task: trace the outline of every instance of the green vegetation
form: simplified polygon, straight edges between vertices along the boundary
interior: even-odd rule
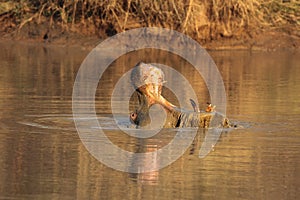
[[[2,0],[0,3],[1,32],[17,32],[29,24],[39,25],[43,24],[47,27],[48,31],[59,28],[62,31],[78,32],[87,35],[96,35],[100,37],[105,37],[128,29],[140,27],[149,27],[153,26],[171,28],[187,34],[198,40],[210,40],[217,39],[221,37],[238,37],[242,35],[250,35],[254,31],[266,28],[281,28],[290,26],[299,30],[300,22],[300,0],[294,0],[220,0],[113,0],[29,0],[7,1]]]

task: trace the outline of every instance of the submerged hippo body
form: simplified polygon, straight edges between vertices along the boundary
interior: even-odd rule
[[[164,74],[162,70],[156,67],[151,64],[146,64],[141,62],[136,65],[131,74],[131,80],[132,84],[135,88],[135,92],[132,96],[131,100],[134,106],[133,111],[130,115],[131,122],[140,127],[148,126],[151,122],[149,114],[150,108],[155,104],[161,105],[166,112],[166,120],[164,126],[165,128],[188,127],[196,127],[207,128],[213,126],[229,127],[229,123],[228,119],[221,114],[216,112],[200,112],[199,110],[193,101],[191,101],[195,111],[184,111],[172,104],[168,101],[161,95],[163,83],[165,82],[164,78]]]

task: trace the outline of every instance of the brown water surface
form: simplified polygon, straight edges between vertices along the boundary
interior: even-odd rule
[[[0,199],[273,199],[298,199],[300,194],[300,68],[300,53],[282,52],[215,51],[210,53],[217,65],[223,78],[227,94],[227,116],[237,124],[239,128],[223,133],[212,151],[203,160],[198,157],[199,150],[205,136],[205,131],[199,131],[194,142],[180,159],[159,171],[141,174],[133,174],[117,171],[104,165],[93,157],[86,149],[79,138],[75,128],[72,116],[72,90],[77,71],[88,52],[73,48],[29,44],[6,43],[1,43],[0,64],[1,68],[0,81]],[[174,131],[168,130],[144,142],[128,137],[111,123],[110,95],[117,80],[141,58],[145,61],[156,61],[148,57],[162,57],[167,65],[173,66],[188,78],[199,96],[200,108],[204,106],[209,97],[206,87],[201,78],[186,62],[174,56],[167,56],[162,52],[154,52],[147,50],[119,59],[111,65],[102,81],[107,85],[97,89],[96,104],[99,120],[106,124],[106,133],[113,142],[122,148],[134,151],[139,148],[145,151],[153,151],[165,145],[174,135]],[[169,91],[165,92],[171,101],[175,101]],[[167,76],[168,81],[177,81]]]

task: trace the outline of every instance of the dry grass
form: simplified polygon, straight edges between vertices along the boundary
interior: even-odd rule
[[[293,25],[299,28],[300,24],[300,0],[294,0],[284,3],[280,0],[187,0],[115,0],[27,0],[11,2],[2,0],[0,3],[0,17],[1,21],[7,21],[18,30],[22,29],[27,23],[48,23],[49,31],[54,25],[59,26],[64,30],[84,33],[93,35],[94,34],[104,37],[133,28],[142,27],[153,27],[151,26],[171,28],[187,34],[199,40],[212,40],[221,37],[233,37],[248,34],[253,30],[268,27],[278,27],[288,25]]]

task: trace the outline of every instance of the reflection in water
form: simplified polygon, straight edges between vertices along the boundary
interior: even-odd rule
[[[158,185],[159,171],[152,171],[154,172],[140,173],[129,173],[129,177],[131,177],[133,181],[135,181],[139,184],[145,185],[143,184],[150,185]],[[157,145],[155,144],[151,145],[147,144],[146,139],[138,139],[137,146],[136,144],[137,150],[133,152],[137,153],[152,152],[157,152],[158,148],[159,149]],[[146,166],[150,161],[151,165],[159,165],[157,158],[157,157],[154,156],[153,159],[149,160],[141,159],[143,160],[138,160],[134,159],[129,167],[134,168],[137,162],[138,163],[144,163]],[[141,158],[139,157],[134,157],[137,158]]]
[[[199,151],[207,133],[200,129],[190,148],[176,162],[157,172],[142,174],[129,174],[110,169],[96,160],[81,143],[72,120],[71,99],[74,80],[80,64],[88,52],[64,47],[47,47],[36,45],[7,44],[1,43],[0,61],[2,69],[0,76],[0,146],[0,198],[7,199],[132,199],[273,199],[295,199],[299,196],[300,136],[299,120],[300,116],[300,82],[299,53],[277,52],[271,53],[239,51],[241,52],[219,51],[210,52],[220,70],[226,88],[228,105],[227,114],[229,118],[246,127],[222,133],[212,152],[203,159],[198,159]],[[109,122],[111,110],[110,99],[114,85],[120,77],[139,61],[161,63],[175,68],[187,78],[195,89],[202,110],[210,97],[201,76],[185,61],[165,52],[147,49],[123,56],[114,62],[101,80],[107,87],[98,87],[96,97],[96,110],[101,123],[108,126],[105,131],[110,140],[121,148],[131,151],[151,152],[161,148],[170,142],[174,136],[171,130],[166,130],[166,134],[158,134],[151,138],[141,140],[131,137],[114,127],[109,127]],[[176,104],[176,99],[170,91],[166,90],[164,95]],[[180,84],[172,77],[165,77],[172,84]],[[121,122],[126,124],[125,118],[121,116]],[[137,161],[146,163],[154,161]]]

